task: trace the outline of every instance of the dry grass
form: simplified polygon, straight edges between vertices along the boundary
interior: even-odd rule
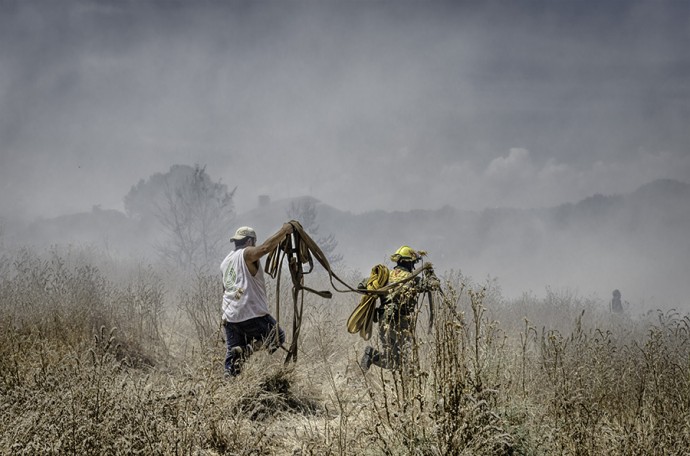
[[[115,265],[76,251],[37,253],[26,250],[2,256],[0,287],[0,454],[59,454],[396,455],[511,455],[685,454],[690,443],[690,319],[684,314],[655,312],[635,319],[602,313],[603,306],[568,292],[549,291],[544,299],[530,296],[507,302],[494,282],[480,287],[458,273],[448,273],[444,282],[445,298],[437,304],[436,327],[428,333],[425,311],[419,315],[416,341],[399,373],[373,369],[364,375],[356,364],[366,342],[346,332],[344,324],[358,297],[336,293],[334,300],[306,297],[298,363],[284,366],[282,354],[255,353],[237,379],[225,380],[222,375],[224,347],[217,324],[218,292],[214,274],[179,278],[150,267]],[[280,319],[290,332],[291,313],[285,304]],[[326,290],[325,281],[312,287]]]

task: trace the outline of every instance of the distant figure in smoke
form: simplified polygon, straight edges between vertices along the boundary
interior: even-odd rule
[[[613,292],[613,296],[610,305],[610,310],[614,313],[622,313],[623,311],[623,307],[621,299],[621,294],[619,290],[615,289]]]

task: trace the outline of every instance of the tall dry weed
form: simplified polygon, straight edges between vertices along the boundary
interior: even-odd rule
[[[386,454],[665,455],[686,454],[690,438],[690,318],[679,312],[653,312],[643,318],[613,315],[571,292],[549,291],[543,299],[527,294],[515,301],[504,300],[492,283],[477,286],[458,273],[449,274],[443,285],[445,296],[437,301],[434,330],[427,332],[428,314],[420,311],[413,344],[401,369],[388,372],[374,367],[364,376],[357,364],[365,342],[347,333],[344,326],[357,298],[337,293],[332,300],[305,297],[298,363],[284,365],[284,353],[255,352],[238,378],[225,380],[221,374],[225,348],[216,336],[220,307],[219,285],[213,275],[174,276],[153,267],[105,265],[84,253],[54,250],[39,254],[27,249],[6,256],[0,277],[0,454],[106,454],[379,455]],[[270,295],[281,298],[281,321],[290,341],[292,317],[289,283]],[[328,289],[327,278],[310,277],[314,289]],[[170,350],[170,344],[190,350]]]

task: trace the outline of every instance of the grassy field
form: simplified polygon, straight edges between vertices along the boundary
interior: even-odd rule
[[[432,455],[652,455],[687,454],[690,442],[690,318],[674,311],[654,311],[638,316],[612,315],[600,304],[567,292],[548,291],[543,299],[527,294],[520,299],[506,300],[495,283],[477,284],[453,270],[442,275],[445,296],[436,303],[436,324],[429,332],[426,306],[419,312],[417,338],[405,367],[398,373],[373,368],[365,375],[357,365],[366,341],[346,331],[345,322],[359,299],[357,295],[336,293],[332,300],[306,295],[298,362],[284,365],[285,352],[254,354],[239,378],[224,380],[222,366],[225,350],[219,326],[221,289],[216,271],[186,275],[145,265],[123,264],[86,249],[58,249],[39,253],[28,250],[6,253],[0,259],[0,454],[389,455],[407,454]],[[282,308],[280,318],[290,338],[292,320],[291,303]],[[327,289],[326,278],[307,276],[313,289]],[[282,303],[288,304],[289,289],[280,290]]]

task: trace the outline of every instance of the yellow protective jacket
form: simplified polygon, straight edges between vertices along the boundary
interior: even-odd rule
[[[381,297],[383,302],[383,318],[387,319],[412,312],[417,301],[417,293],[414,286],[418,280],[414,279],[408,283],[392,290],[389,295]],[[358,332],[366,341],[371,338],[373,324],[377,311],[376,304],[379,294],[364,294],[358,305],[352,313],[347,322],[348,331],[353,334]],[[371,273],[364,286],[368,290],[373,291],[381,288],[407,279],[412,273],[404,269],[397,267],[391,271],[385,265],[379,264],[372,268]]]

